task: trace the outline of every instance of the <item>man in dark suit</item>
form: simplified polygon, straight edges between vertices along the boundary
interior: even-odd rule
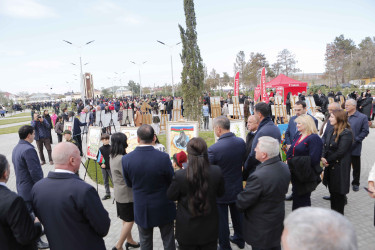
[[[254,115],[250,115],[247,122],[247,128],[249,132],[247,135],[246,140],[246,151],[245,158],[246,160],[251,151],[252,147],[252,143],[259,126],[259,117],[258,117]],[[243,169],[243,175],[244,179],[243,179],[245,182],[249,174],[247,170],[248,169]]]
[[[69,117],[73,122],[73,126],[72,130],[73,134],[72,133],[73,138],[77,143],[78,147],[80,151],[80,155],[83,156],[82,145],[81,128],[79,127],[83,126],[87,126],[87,123],[81,123],[79,119],[76,116],[75,118],[75,114],[72,110],[70,113],[69,111]]]
[[[290,174],[288,166],[280,161],[279,152],[279,141],[269,136],[264,136],[259,138],[256,148],[256,159],[262,163],[257,166],[255,171],[248,177],[245,189],[238,195],[236,204],[239,210],[245,213],[244,228],[244,235],[246,243],[252,246],[252,250],[281,250],[280,241],[283,228],[283,221],[285,214],[285,203],[284,199],[287,192],[290,180]]]
[[[237,194],[242,191],[242,168],[246,150],[246,145],[243,139],[236,137],[230,130],[230,122],[228,118],[224,116],[220,116],[215,119],[213,125],[216,136],[219,137],[218,141],[208,149],[208,155],[210,164],[220,166],[225,183],[225,192],[223,196],[217,199],[217,203],[219,215],[219,243],[220,249],[231,249],[230,241],[236,244],[240,249],[244,248],[244,240],[242,234],[242,216],[237,209],[235,205]],[[228,217],[228,207],[229,207],[231,215],[234,232],[234,236],[230,236]]]
[[[122,165],[124,176],[127,186],[132,188],[134,201],[134,218],[139,230],[140,243],[142,250],[153,250],[153,227],[159,227],[163,243],[164,249],[169,250],[175,249],[174,230],[174,221],[176,214],[176,208],[174,203],[167,198],[167,190],[172,180],[174,174],[169,155],[156,149],[152,146],[156,139],[154,130],[150,125],[144,124],[137,131],[138,140],[139,146],[133,151],[122,158]]]
[[[29,125],[25,125],[20,128],[18,132],[20,140],[16,146],[13,150],[12,155],[12,161],[14,166],[16,178],[16,186],[18,195],[22,197],[26,204],[27,209],[33,218],[34,216],[32,205],[32,200],[31,191],[34,184],[43,178],[43,173],[37,153],[33,145],[31,144],[34,140],[35,135],[34,128]],[[48,244],[39,239],[37,240],[38,248],[42,249],[49,248]]]
[[[281,134],[279,129],[272,121],[270,116],[271,114],[270,110],[269,105],[263,102],[255,104],[254,111],[254,115],[258,117],[260,122],[257,132],[253,140],[252,145],[251,151],[246,160],[243,168],[251,174],[254,171],[256,167],[260,162],[256,159],[255,154],[255,149],[258,142],[258,138],[265,136],[269,136],[276,139],[280,142],[281,140]]]
[[[304,101],[297,101],[294,106],[295,117],[294,115],[289,121],[287,129],[285,132],[285,142],[287,146],[287,150],[289,150],[295,136],[298,132],[296,125],[295,119],[301,115],[307,113],[306,104]],[[315,123],[317,130],[318,128],[318,122],[316,118],[310,115],[313,119]],[[292,194],[288,196],[287,195],[286,200],[291,201],[293,197],[293,194]]]
[[[75,174],[79,169],[81,162],[80,152],[74,144],[67,142],[63,142],[58,144],[54,149],[52,155],[55,165],[55,172],[49,172],[48,177],[35,184],[32,190],[33,206],[36,214],[44,226],[46,234],[52,250],[81,250],[106,249],[104,244],[103,237],[108,233],[110,225],[110,220],[107,212],[104,208],[96,191],[93,187],[82,180]]]
[[[9,164],[5,156],[0,154],[0,195],[1,199],[0,208],[0,235],[1,249],[6,250],[10,250],[17,249],[24,250],[28,249],[32,250],[36,250],[37,248],[36,240],[40,237],[42,229],[41,224],[37,221],[34,223],[28,211],[23,199],[15,193],[9,190],[6,186],[6,182],[9,180],[10,170]]]

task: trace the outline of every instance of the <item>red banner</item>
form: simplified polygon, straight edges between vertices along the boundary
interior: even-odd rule
[[[254,101],[258,102],[258,100],[261,94],[261,88],[260,87],[256,87],[254,90]]]
[[[284,97],[283,94],[283,90],[284,88],[280,86],[276,88],[276,94],[282,97]]]
[[[266,82],[265,67],[263,67],[261,74],[261,101],[268,103],[269,100],[266,89]]]
[[[239,72],[237,72],[235,76],[234,85],[234,96],[239,96]]]

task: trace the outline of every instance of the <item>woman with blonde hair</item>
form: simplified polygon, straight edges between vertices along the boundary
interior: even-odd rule
[[[323,144],[321,139],[317,133],[318,132],[314,121],[310,115],[303,114],[295,119],[298,132],[295,137],[292,144],[287,153],[288,164],[291,172],[291,176],[293,195],[293,201],[292,210],[302,207],[311,206],[311,201],[310,196],[320,182],[321,181],[319,176],[322,171],[320,165],[320,161],[322,153]]]
[[[331,209],[344,215],[345,197],[348,192],[349,194],[350,184],[351,152],[351,148],[353,140],[353,135],[348,122],[348,114],[343,110],[336,110],[331,113],[329,120],[333,128],[325,134],[323,153],[321,160],[325,168],[324,173],[323,184],[327,186],[330,193]]]

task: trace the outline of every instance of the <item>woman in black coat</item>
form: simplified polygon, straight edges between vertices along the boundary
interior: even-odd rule
[[[369,96],[364,92],[363,92],[361,97],[359,98],[358,103],[358,107],[359,111],[367,116],[369,121],[371,121],[370,120],[372,105],[373,98],[370,96]]]
[[[201,137],[190,139],[187,145],[188,161],[188,168],[177,171],[167,192],[167,195],[170,200],[178,201],[176,220],[176,238],[179,244],[179,249],[193,249],[216,250],[218,237],[219,219],[216,202],[216,198],[224,194],[224,180],[219,166],[209,165],[207,150],[207,144]]]
[[[325,136],[325,142],[323,146],[322,162],[325,167],[324,172],[323,184],[328,186],[331,198],[331,209],[343,214],[344,214],[345,199],[346,194],[349,193],[350,185],[351,152],[350,150],[352,145],[353,135],[349,125],[347,113],[343,110],[335,110],[331,115],[329,119],[330,122],[333,127]]]
[[[51,118],[48,112],[48,110],[44,110],[43,114],[43,118],[46,119],[50,126],[49,133],[50,143],[53,144],[52,138],[51,129],[53,129],[53,126]]]

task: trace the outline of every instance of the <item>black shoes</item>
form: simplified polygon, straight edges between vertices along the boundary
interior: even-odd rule
[[[244,241],[241,241],[241,242],[238,240],[234,239],[234,236],[230,236],[229,238],[230,242],[231,242],[236,245],[238,246],[238,248],[242,249],[246,246],[245,245]]]
[[[37,241],[37,248],[40,249],[45,249],[49,248],[49,244],[45,242],[44,242],[39,238]]]
[[[140,247],[140,243],[134,244],[132,244],[128,242],[125,243],[125,247],[127,250],[131,247],[132,248],[139,248]]]
[[[293,199],[293,194],[289,195],[288,194],[285,198],[286,201],[292,201]]]
[[[111,198],[111,195],[106,194],[106,195],[102,197],[102,200],[106,200]]]
[[[352,188],[353,191],[355,192],[359,191],[359,186],[357,185],[353,185]]]
[[[332,198],[329,196],[323,196],[322,198],[325,200],[330,200]]]

